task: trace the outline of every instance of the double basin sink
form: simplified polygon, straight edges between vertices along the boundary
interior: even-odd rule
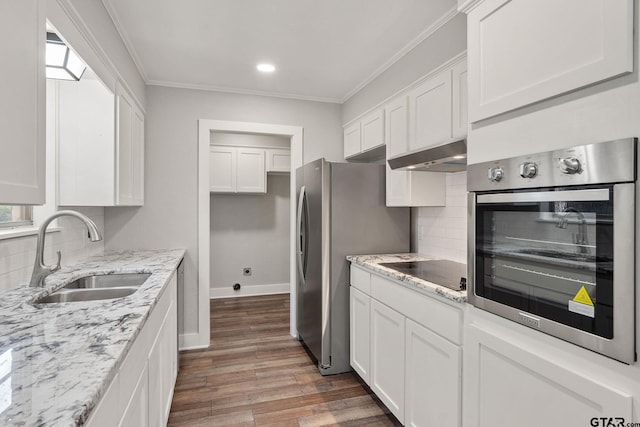
[[[115,274],[93,275],[79,278],[69,283],[52,294],[37,299],[33,302],[37,304],[48,303],[60,303],[112,299],[124,297],[132,294],[137,291],[140,287],[149,277],[151,273],[128,273],[124,274]]]

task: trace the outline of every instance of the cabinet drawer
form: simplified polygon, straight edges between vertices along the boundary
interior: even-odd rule
[[[416,322],[456,344],[462,344],[461,328],[462,320],[462,310],[448,304],[418,293],[388,279],[372,274],[370,280],[370,295],[390,307]]]
[[[370,295],[371,291],[371,274],[366,270],[351,263],[350,272],[350,285],[358,289],[368,295]]]

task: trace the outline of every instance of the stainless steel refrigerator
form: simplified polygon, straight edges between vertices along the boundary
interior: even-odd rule
[[[296,174],[297,196],[297,298],[297,330],[299,336],[318,365],[321,374],[326,375],[350,371],[349,354],[349,268],[345,255],[408,252],[410,248],[410,208],[386,208],[385,203],[385,165],[378,164],[332,163],[320,158],[297,169]]]

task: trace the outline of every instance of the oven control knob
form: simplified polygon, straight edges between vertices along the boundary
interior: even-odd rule
[[[498,182],[502,180],[504,176],[504,172],[502,168],[500,167],[493,167],[488,170],[488,179],[493,182]]]
[[[524,178],[533,178],[537,175],[538,169],[537,164],[532,162],[526,162],[520,165],[520,176]]]
[[[559,163],[562,173],[571,175],[581,172],[581,165],[580,160],[575,157],[568,157],[559,159]]]

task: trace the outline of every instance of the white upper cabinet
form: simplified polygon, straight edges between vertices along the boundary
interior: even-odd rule
[[[118,83],[115,96],[91,70],[87,69],[79,82],[49,81],[49,95],[57,97],[57,102],[49,103],[49,114],[55,117],[58,152],[58,204],[62,206],[143,206],[144,199],[144,115],[131,96]]]
[[[468,11],[469,114],[471,123],[499,114],[625,73],[633,71],[633,0],[627,0],[562,0],[513,1],[505,0],[485,0]]]
[[[265,150],[261,149],[245,147],[210,146],[209,170],[210,178],[210,192],[225,193],[266,193],[267,189],[266,183]]]
[[[447,70],[437,75],[428,79],[414,89],[409,94],[409,151],[436,146],[448,141],[452,136],[452,85],[451,70]]]
[[[3,0],[0,4],[0,35],[4,43],[1,49],[3,65],[0,69],[0,91],[2,100],[0,106],[0,204],[43,204],[45,200],[45,59],[45,2],[41,0]]]
[[[289,173],[291,170],[291,151],[288,149],[266,149],[267,163],[267,173]]]
[[[127,205],[140,206],[144,204],[144,116],[126,90],[118,83],[116,95],[117,111],[117,161],[117,205]]]
[[[420,171],[391,170],[387,163],[386,178],[386,205],[390,207],[415,206],[445,206],[445,175],[441,173],[424,172]],[[407,95],[401,95],[387,104],[384,109],[386,125],[385,130],[385,138],[387,142],[387,159],[408,151],[408,99]]]
[[[385,153],[385,112],[383,107],[368,114],[356,122],[344,128],[344,153],[345,159],[358,160],[370,160],[383,158]]]
[[[452,138],[463,138],[467,136],[468,132],[468,74],[466,60],[455,65],[452,69]]]
[[[362,136],[361,145],[361,151],[365,152],[385,145],[384,132],[384,110],[380,109],[368,115],[361,120],[361,132]]]

